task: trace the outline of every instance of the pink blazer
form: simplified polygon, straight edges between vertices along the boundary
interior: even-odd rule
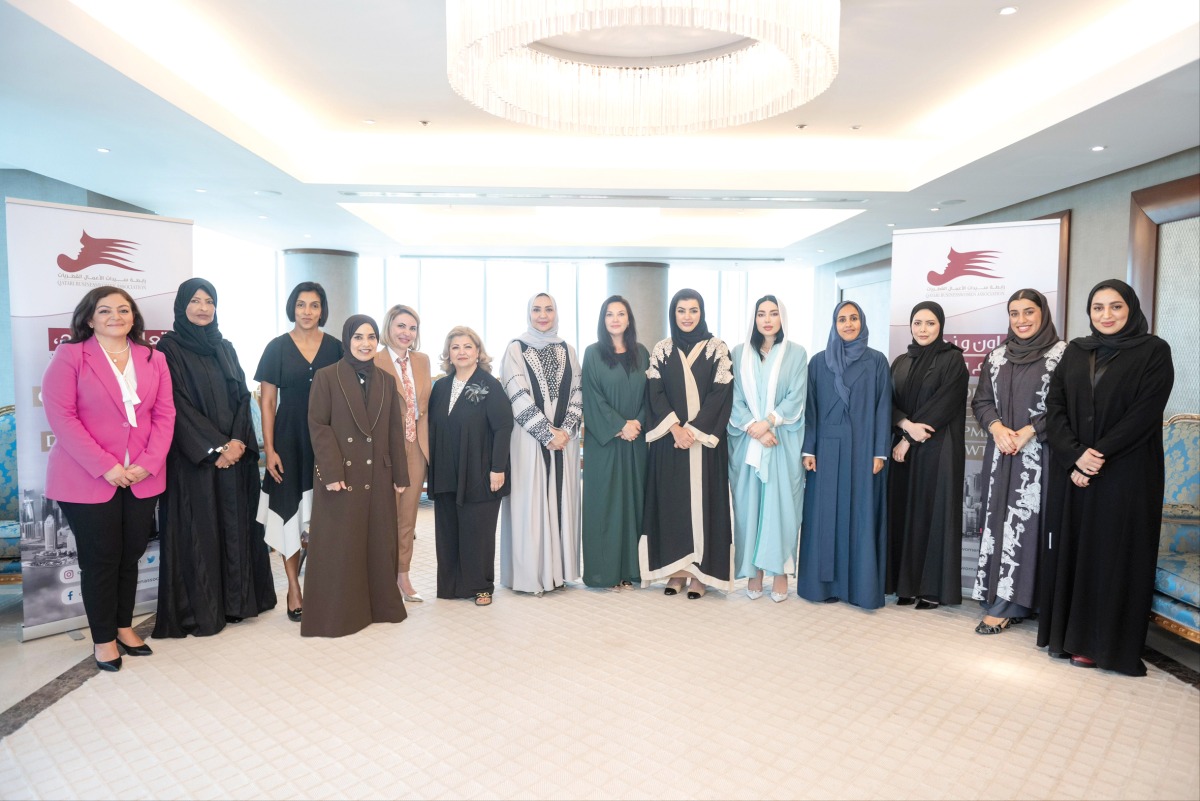
[[[118,380],[94,336],[80,343],[60,344],[42,378],[42,402],[55,439],[48,456],[46,495],[55,500],[82,503],[100,503],[110,500],[117,490],[102,477],[112,466],[124,463],[127,450],[130,465],[138,465],[149,471],[149,476],[131,487],[133,494],[142,499],[164,492],[166,459],[172,437],[175,415],[171,379],[163,353],[154,350],[147,361],[148,348],[131,343],[131,351],[141,403],[135,406],[136,428],[129,424]]]

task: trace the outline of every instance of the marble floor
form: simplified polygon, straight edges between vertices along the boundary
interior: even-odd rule
[[[1200,698],[1195,671],[1156,657],[1144,679],[1073,667],[1034,648],[1035,628],[1027,624],[990,638],[973,634],[976,612],[969,607],[925,611],[890,606],[875,612],[790,598],[781,604],[712,592],[698,601],[662,595],[661,586],[620,592],[590,590],[578,585],[539,598],[500,590],[491,608],[434,599],[432,509],[421,508],[413,576],[427,601],[409,605],[409,620],[337,640],[302,640],[281,606],[211,638],[153,641],[154,657],[130,660],[118,674],[96,674],[86,642],[59,635],[27,643],[15,643],[12,594],[0,594],[0,727],[0,798],[237,798],[952,799],[1200,799]]]

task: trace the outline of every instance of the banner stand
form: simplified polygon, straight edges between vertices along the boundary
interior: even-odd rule
[[[20,512],[23,619],[21,641],[86,627],[75,537],[56,502],[44,495],[47,456],[54,442],[41,401],[41,380],[56,347],[71,341],[71,315],[82,297],[92,289],[109,285],[123,290],[136,300],[145,321],[145,336],[152,344],[174,324],[173,302],[179,284],[192,276],[192,221],[140,214],[7,198],[8,281],[10,287]],[[153,612],[157,604],[159,541],[154,537],[140,560],[135,610],[138,615]]]

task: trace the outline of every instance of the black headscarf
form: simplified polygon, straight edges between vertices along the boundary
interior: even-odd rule
[[[173,333],[180,346],[192,352],[215,358],[222,373],[228,382],[244,386],[244,375],[230,355],[230,349],[222,346],[223,338],[219,329],[216,309],[217,293],[213,284],[205,279],[196,277],[187,280],[180,284],[173,306],[174,318]],[[214,305],[213,321],[204,327],[191,322],[186,315],[187,308],[196,291],[202,289],[212,297]]]
[[[677,347],[686,352],[690,351],[695,345],[712,337],[706,325],[704,301],[700,294],[693,289],[685,288],[678,291],[671,300],[668,312],[671,336]],[[692,331],[686,332],[679,328],[675,316],[675,311],[679,302],[685,299],[697,299],[700,309],[700,320]]]
[[[1008,304],[1020,299],[1032,300],[1042,311],[1042,320],[1039,328],[1031,337],[1020,339],[1010,324],[1008,336],[1005,341],[1005,357],[1008,361],[1018,364],[1030,363],[1039,359],[1052,347],[1057,343],[1059,339],[1048,302],[1044,295],[1037,290],[1029,288],[1020,290],[1010,297]]]
[[[214,355],[220,348],[220,344],[223,338],[219,330],[216,306],[217,302],[217,293],[214,286],[205,279],[196,277],[187,280],[180,284],[173,306],[174,314],[174,324],[173,329],[180,339],[180,344],[191,351],[205,355]],[[191,322],[186,315],[187,308],[196,291],[201,289],[210,295],[214,304],[214,315],[210,324],[201,326]]]
[[[1098,350],[1098,361],[1102,363],[1112,358],[1119,351],[1140,345],[1153,336],[1149,331],[1148,321],[1141,309],[1140,300],[1132,288],[1120,279],[1107,279],[1097,284],[1089,293],[1087,303],[1091,335],[1075,339],[1073,343],[1088,351]],[[1119,331],[1112,334],[1103,334],[1090,321],[1090,312],[1094,294],[1103,289],[1111,289],[1116,291],[1128,305],[1129,314],[1125,326]]]
[[[345,321],[342,331],[343,360],[357,375],[365,397],[369,390],[372,375],[376,369],[373,356],[364,362],[354,356],[352,349],[352,338],[355,332],[364,324],[369,325],[378,337],[379,331],[377,323],[368,315],[357,314],[351,316]]]
[[[944,339],[945,315],[941,305],[932,301],[924,301],[914,306],[910,313],[910,330],[913,318],[921,310],[932,311],[939,323],[939,337],[926,346],[919,345],[914,338],[907,349],[907,355],[913,362],[902,385],[896,388],[902,407],[910,411],[916,408],[922,384],[934,358],[939,354],[958,347]]]

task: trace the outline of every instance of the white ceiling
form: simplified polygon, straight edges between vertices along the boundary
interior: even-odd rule
[[[533,130],[492,117],[454,94],[447,79],[443,0],[5,0],[0,3],[0,161],[275,248],[326,247],[371,254],[827,261],[885,244],[892,229],[947,224],[1200,145],[1200,5],[1192,0],[1017,0],[1019,13],[1002,17],[988,0],[843,0],[840,73],[829,90],[804,107],[760,123],[687,137],[582,137]]]

